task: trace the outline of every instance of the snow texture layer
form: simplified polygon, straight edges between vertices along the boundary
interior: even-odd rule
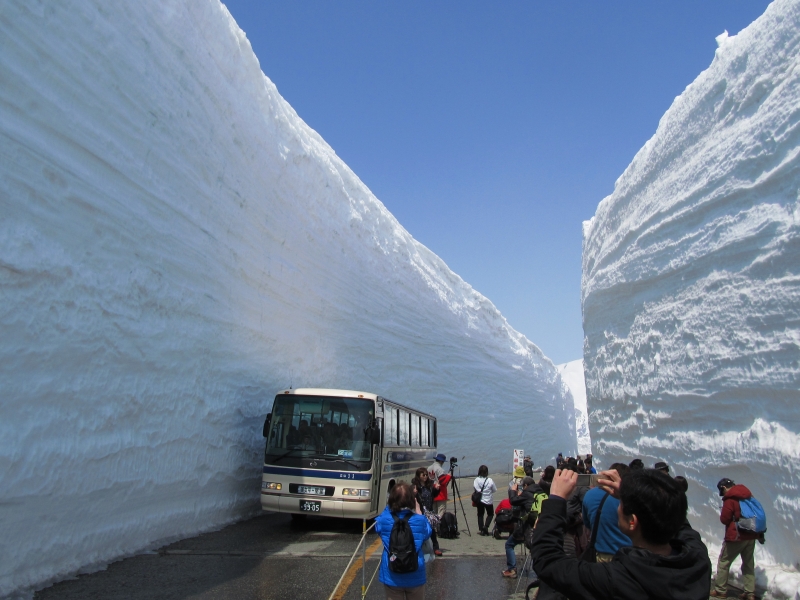
[[[736,36],[721,35],[713,63],[679,96],[661,120],[657,130],[616,183],[614,193],[601,202],[593,219],[584,225],[582,301],[585,337],[584,356],[591,432],[597,455],[606,461],[640,456],[648,462],[664,459],[689,479],[693,522],[718,550],[722,537],[715,483],[724,475],[748,486],[768,511],[767,545],[757,548],[758,565],[785,565],[795,571],[759,573],[759,582],[776,597],[799,598],[800,530],[800,261],[800,1],[778,0],[756,21]]]
[[[588,422],[586,392],[584,373],[583,360],[578,360],[558,365],[557,369],[564,383],[568,388],[574,399],[574,406],[578,454],[591,454],[591,437]]]
[[[514,446],[521,447],[529,413],[547,419],[536,438],[543,454],[576,446],[573,404],[549,358],[507,323],[494,305],[447,268],[443,261],[413,239],[326,143],[295,114],[261,70],[246,38],[219,0],[114,2],[77,0],[54,3],[14,0],[0,4],[0,391],[0,595],[33,587],[169,540],[217,527],[259,510],[259,486],[263,449],[261,427],[275,392],[289,385],[366,389],[438,415],[441,451],[466,458],[461,466],[504,469]]]

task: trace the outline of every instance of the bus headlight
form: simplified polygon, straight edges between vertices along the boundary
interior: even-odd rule
[[[262,489],[279,490],[283,489],[282,488],[282,484],[280,483],[272,482],[268,482],[262,481]]]
[[[348,496],[369,497],[370,495],[370,491],[371,490],[367,489],[345,488],[341,491],[343,496]]]

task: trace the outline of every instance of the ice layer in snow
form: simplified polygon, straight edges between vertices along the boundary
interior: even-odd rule
[[[408,233],[322,139],[302,121],[263,74],[246,38],[219,0],[115,2],[74,0],[53,3],[13,1],[0,5],[0,380],[0,595],[47,582],[172,539],[216,527],[259,510],[259,486],[263,447],[261,427],[275,392],[289,385],[365,389],[438,415],[440,449],[470,471],[482,463],[501,470],[525,438],[527,413],[545,421],[534,440],[542,454],[576,447],[572,401],[550,359],[506,322],[496,308]]]
[[[583,360],[576,360],[556,366],[564,383],[570,391],[574,400],[574,408],[578,453],[583,454],[591,454],[591,438],[588,423],[586,391],[584,376]]]
[[[692,523],[701,530],[715,560],[723,535],[715,484],[723,475],[748,486],[766,508],[769,528],[766,545],[757,547],[758,581],[775,597],[798,598],[800,554],[800,305],[800,1],[777,0],[756,21],[736,36],[720,36],[714,62],[677,98],[661,120],[655,134],[639,152],[584,228],[582,299],[585,338],[584,355],[590,427],[596,454],[606,460],[641,457],[649,464],[662,459],[688,478]]]

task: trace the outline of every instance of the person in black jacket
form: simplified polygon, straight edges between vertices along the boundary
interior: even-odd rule
[[[566,526],[566,501],[577,484],[577,473],[569,471],[556,471],[549,499],[543,503],[538,523],[533,533],[532,560],[534,569],[541,583],[541,597],[558,592],[573,600],[707,600],[710,587],[711,565],[706,547],[686,519],[687,503],[685,494],[669,476],[649,468],[631,472],[622,482],[616,471],[603,471],[599,483],[601,487],[620,500],[618,523],[620,530],[631,539],[633,546],[621,548],[610,563],[589,563],[568,557],[563,550],[564,533]]]
[[[502,573],[504,577],[517,578],[515,546],[524,542],[524,533],[526,528],[532,526],[529,520],[536,493],[542,491],[531,477],[525,477],[520,484],[513,484],[511,489],[516,495],[509,500],[519,520],[514,532],[508,538],[505,545],[507,568]]]

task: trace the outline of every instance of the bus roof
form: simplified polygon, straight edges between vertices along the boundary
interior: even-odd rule
[[[435,416],[411,407],[380,396],[376,394],[359,391],[322,388],[300,388],[278,391],[277,395],[285,394],[302,395],[327,396],[351,398],[361,398],[376,401],[381,400],[389,402],[395,405],[429,417],[435,420]]]
[[[300,388],[296,389],[291,389],[278,392],[278,394],[316,395],[323,396],[328,396],[372,399],[370,400],[376,401],[378,397],[376,394],[358,391],[321,388]]]

